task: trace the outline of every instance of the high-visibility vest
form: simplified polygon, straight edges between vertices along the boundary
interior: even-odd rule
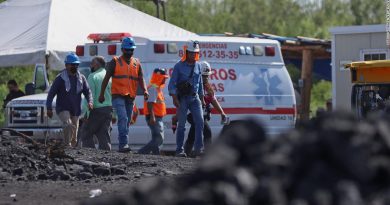
[[[158,117],[162,117],[166,115],[166,107],[164,99],[164,95],[161,88],[157,87],[157,99],[155,103],[153,105],[153,109],[154,115]],[[147,105],[147,101],[144,101],[144,112],[145,116],[148,115],[149,115],[149,113]],[[148,88],[149,89],[152,85],[149,85]]]
[[[140,65],[138,59],[131,57],[130,62],[130,64],[127,64],[123,57],[116,57],[116,56],[112,58],[115,60],[116,64],[113,76],[112,77],[112,84],[111,88],[112,94],[118,94],[124,96],[130,95],[130,97],[135,98],[136,96],[137,89],[139,78],[139,71]]]

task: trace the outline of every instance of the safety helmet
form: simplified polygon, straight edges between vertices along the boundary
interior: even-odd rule
[[[155,68],[153,72],[153,74],[157,74],[162,76],[166,78],[168,78],[167,70],[163,68]]]
[[[64,62],[66,63],[64,64],[80,64],[80,61],[78,56],[74,53],[69,53],[66,57]]]
[[[150,82],[152,85],[159,86],[159,87],[164,86],[163,81],[164,83],[166,82],[162,80],[169,78],[168,77],[168,75],[166,69],[161,68],[158,68],[154,69]]]
[[[201,64],[201,67],[202,75],[208,76],[211,75],[211,67],[209,63],[205,61],[203,61],[199,64]]]
[[[131,37],[126,37],[122,39],[122,41],[121,48],[126,49],[135,49],[136,47],[134,39]]]
[[[187,51],[192,52],[200,52],[199,41],[190,40],[187,44]]]

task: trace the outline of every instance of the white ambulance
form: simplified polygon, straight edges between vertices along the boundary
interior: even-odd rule
[[[198,36],[192,39],[200,41],[200,60],[210,62],[212,69],[211,82],[217,98],[225,112],[231,120],[238,120],[250,117],[262,121],[269,135],[275,135],[289,130],[294,127],[296,118],[296,106],[293,85],[283,61],[279,41],[251,38]],[[133,36],[137,47],[133,55],[141,60],[145,80],[148,85],[153,69],[158,68],[167,68],[171,74],[175,63],[183,56],[183,46],[189,39],[156,37],[152,38]],[[77,46],[76,53],[82,62],[78,68],[84,75],[88,76],[90,63],[94,56],[104,56],[107,62],[111,60],[113,55],[121,55],[120,39],[130,34],[122,33],[88,35],[93,42]],[[176,142],[171,123],[172,116],[176,111],[166,85],[164,91],[168,115],[163,119],[165,130],[165,136],[163,150],[175,150]],[[136,123],[130,127],[129,140],[131,147],[135,149],[139,148],[150,140],[151,136],[144,117],[140,115]],[[214,138],[217,136],[222,127],[220,115],[213,108],[210,123]],[[118,144],[117,128],[115,124],[112,131],[112,145]],[[143,112],[143,96],[138,96],[135,101],[138,108]]]

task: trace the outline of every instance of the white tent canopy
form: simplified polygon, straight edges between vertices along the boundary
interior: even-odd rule
[[[77,45],[81,45],[87,42],[87,35],[91,33],[103,33],[128,32],[135,36],[153,37],[153,36],[176,37],[189,37],[195,34],[149,15],[117,2],[113,0],[9,0],[0,4],[0,67],[20,65],[29,65],[37,63],[45,63],[47,55],[50,68],[55,69],[62,69],[64,56],[70,51],[74,51]]]

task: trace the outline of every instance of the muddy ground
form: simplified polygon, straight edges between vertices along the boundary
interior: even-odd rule
[[[94,189],[102,189],[102,195],[115,194],[125,194],[130,186],[151,178],[157,177],[162,178],[170,178],[182,174],[188,173],[199,160],[191,158],[180,158],[169,156],[156,156],[102,151],[97,150],[76,148],[77,149],[66,149],[65,154],[83,162],[92,163],[92,166],[75,164],[69,159],[49,159],[40,155],[44,160],[30,154],[35,151],[13,143],[9,144],[3,142],[0,146],[0,190],[0,205],[11,204],[76,204],[90,197],[89,192]],[[108,166],[118,168],[109,172],[103,168]],[[59,162],[52,163],[48,161],[61,161],[65,162],[67,169]],[[35,162],[34,166],[39,169],[31,168],[31,162]],[[85,172],[86,167],[93,169]],[[94,165],[102,162],[102,166]],[[19,173],[20,167],[24,173]],[[16,194],[16,197],[11,197],[12,194]],[[40,167],[40,165],[46,166],[48,167]],[[28,159],[24,158],[28,155]]]

